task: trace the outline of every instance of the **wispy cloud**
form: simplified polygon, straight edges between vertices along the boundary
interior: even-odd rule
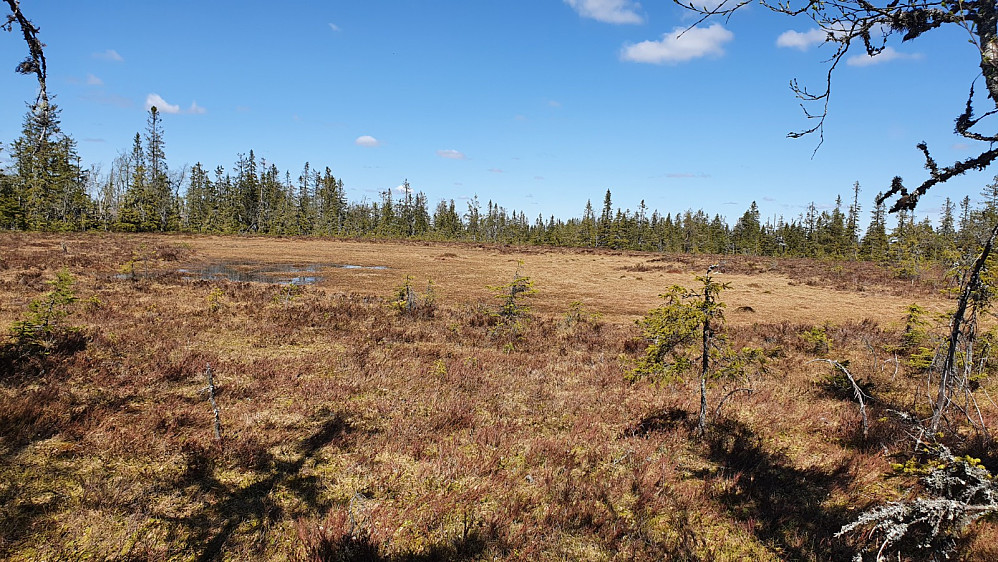
[[[337,32],[341,31],[340,27],[334,23],[329,22],[331,23],[327,23],[332,31]]]
[[[413,193],[413,189],[410,184],[405,183],[395,187],[395,191],[396,191],[402,194],[406,194]]]
[[[457,150],[451,149],[447,149],[445,150],[437,150],[436,154],[440,157],[448,159],[461,160],[466,160],[467,158],[465,154]]]
[[[549,100],[547,103],[548,106],[552,108],[560,108],[563,106],[562,105],[559,101],[555,100]]]
[[[712,177],[708,174],[702,173],[674,172],[672,173],[666,173],[664,177],[671,179],[703,179]]]
[[[99,78],[92,74],[87,74],[86,81],[86,85],[97,86],[103,86],[103,81]]]
[[[376,147],[381,146],[381,142],[373,136],[368,135],[364,135],[355,139],[355,144],[359,146],[366,147]]]
[[[671,32],[663,34],[661,41],[645,41],[635,44],[625,45],[621,52],[621,59],[626,61],[656,64],[687,62],[691,60],[708,56],[717,57],[724,55],[723,45],[734,39],[734,34],[716,22],[707,28],[698,27],[689,28],[677,27]]]
[[[123,62],[124,60],[122,56],[114,49],[107,49],[106,51],[98,53],[94,53],[93,57],[98,59],[116,62]]]
[[[192,102],[191,106],[184,111],[178,104],[171,104],[158,94],[154,93],[147,94],[145,105],[146,111],[155,106],[159,112],[169,114],[204,114],[208,111],[203,107],[199,106],[196,102]]]
[[[639,12],[641,5],[631,0],[563,0],[583,17],[592,19],[606,23],[619,24],[640,24],[644,22],[644,18]]]
[[[828,32],[815,28],[804,32],[800,32],[793,30],[788,30],[779,35],[776,41],[777,47],[792,48],[804,51],[816,45],[824,43],[828,37]]]
[[[504,170],[496,168],[492,168],[488,169],[488,172],[497,174],[501,174],[504,173]]]
[[[129,108],[134,107],[134,100],[119,95],[99,93],[101,94],[95,94],[83,95],[82,99],[104,105],[108,105],[121,108]]]
[[[847,65],[852,66],[864,67],[901,60],[920,60],[924,56],[918,53],[912,54],[903,53],[896,51],[893,47],[887,46],[879,54],[872,56],[866,53],[849,57],[846,61]]]

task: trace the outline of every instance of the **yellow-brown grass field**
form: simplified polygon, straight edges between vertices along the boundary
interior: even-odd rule
[[[931,267],[916,281],[896,279],[888,267],[845,261],[699,256],[441,243],[144,235],[3,233],[0,241],[0,329],[28,317],[30,301],[42,298],[62,267],[74,275],[77,300],[43,348],[26,351],[5,331],[0,370],[0,559],[32,560],[848,560],[862,537],[833,538],[838,529],[870,505],[911,497],[916,477],[893,474],[891,464],[910,456],[911,444],[890,409],[927,413],[926,378],[908,365],[902,340],[908,304],[925,306],[929,328],[942,328],[952,282]],[[683,381],[632,380],[626,376],[647,345],[635,321],[661,302],[658,295],[677,283],[691,288],[713,263],[719,263],[727,331],[732,349],[757,348],[764,359],[737,380],[717,380],[710,385],[711,428],[702,439],[695,432],[699,401],[695,373]],[[509,283],[518,271],[538,290],[518,331],[497,325],[495,287]],[[863,436],[857,403],[829,382],[831,369],[817,357],[848,362],[854,376],[873,384],[869,435]],[[420,295],[432,279],[436,302],[423,314],[404,315],[389,304],[407,275]],[[969,561],[998,558],[998,532],[984,522],[962,550]],[[211,364],[223,439],[215,440],[205,372]],[[272,282],[240,282],[202,271],[219,264]],[[998,407],[982,401],[984,419],[993,427]],[[301,288],[286,283],[297,276],[319,278]],[[991,448],[968,448],[991,463]],[[998,392],[989,378],[981,390]]]

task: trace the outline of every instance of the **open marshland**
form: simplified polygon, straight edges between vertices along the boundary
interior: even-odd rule
[[[890,466],[910,455],[911,445],[891,410],[927,412],[926,381],[910,363],[904,338],[909,304],[923,306],[927,332],[942,328],[950,279],[928,267],[917,280],[898,280],[889,268],[869,263],[501,247],[484,245],[231,237],[5,234],[0,235],[0,320],[5,330],[35,312],[63,268],[73,276],[73,301],[41,346],[18,346],[15,331],[5,334],[0,378],[0,557],[16,560],[102,559],[111,560],[848,560],[858,538],[833,536],[869,505],[907,497],[918,478]],[[651,381],[627,376],[648,345],[635,321],[662,302],[657,296],[676,284],[692,288],[713,263],[719,263],[729,347],[758,350],[756,361],[736,378],[711,381],[711,427],[702,439],[695,435],[699,398],[695,372],[683,380]],[[494,287],[510,283],[516,274],[529,277],[537,293],[522,300],[530,309],[513,328],[501,324]],[[838,388],[825,358],[843,362],[870,388],[869,431],[864,437],[858,404]],[[968,560],[993,560],[998,554],[993,525],[981,524],[965,550]],[[412,314],[392,305],[407,276],[422,305]],[[968,451],[992,463],[989,447],[968,445]],[[984,420],[994,422],[998,407],[982,400]],[[995,395],[994,381],[984,378],[980,388]],[[424,299],[431,280],[433,302]]]

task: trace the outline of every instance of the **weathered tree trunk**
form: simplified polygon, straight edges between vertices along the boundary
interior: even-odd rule
[[[938,431],[942,418],[951,398],[949,386],[955,374],[957,355],[963,328],[964,317],[976,291],[980,289],[982,283],[981,274],[992,251],[994,241],[998,233],[998,223],[993,228],[970,272],[967,282],[963,286],[952,321],[950,334],[947,344],[946,354],[941,372],[936,400],[930,425],[930,430],[933,434]]]
[[[700,409],[698,427],[698,431],[701,436],[705,435],[707,422],[707,388],[706,388],[710,365],[709,360],[710,345],[713,334],[711,322],[712,308],[712,297],[710,289],[710,273],[708,269],[708,273],[704,285],[704,313],[702,337],[702,367],[700,377]]]

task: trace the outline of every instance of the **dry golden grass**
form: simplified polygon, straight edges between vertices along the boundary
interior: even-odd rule
[[[267,263],[306,264],[349,264],[365,266],[386,266],[388,270],[357,270],[325,268],[318,274],[326,278],[317,285],[339,291],[361,291],[385,296],[409,274],[419,283],[433,279],[444,303],[473,303],[488,297],[485,287],[507,283],[518,268],[542,289],[534,305],[540,313],[563,313],[572,301],[579,301],[615,323],[637,319],[659,303],[657,296],[672,285],[693,286],[695,275],[702,275],[710,263],[723,264],[718,280],[732,285],[723,298],[732,312],[747,306],[756,312],[732,314],[728,320],[735,324],[782,321],[797,323],[840,323],[852,320],[896,321],[914,300],[933,310],[943,310],[944,302],[928,287],[892,279],[888,271],[862,264],[847,272],[831,263],[816,267],[811,260],[778,260],[771,258],[710,257],[665,259],[653,254],[629,252],[599,252],[559,249],[513,248],[466,244],[404,243],[224,237],[176,237],[178,243],[186,244],[205,261],[243,260]]]
[[[16,560],[54,559],[517,560],[835,560],[847,558],[849,545],[831,535],[870,502],[902,497],[912,479],[888,478],[890,454],[907,450],[901,429],[885,412],[888,406],[909,407],[920,379],[887,363],[908,303],[945,311],[937,273],[913,285],[892,281],[889,272],[870,265],[727,258],[723,275],[732,345],[762,348],[768,360],[751,382],[755,392],[729,399],[706,440],[692,438],[698,401],[693,385],[627,382],[624,375],[645,346],[633,321],[660,302],[657,295],[672,284],[693,286],[712,258],[467,245],[225,237],[0,234],[0,323],[18,321],[62,266],[72,271],[80,299],[66,323],[80,328],[83,339],[42,356],[4,355],[10,366],[0,370],[0,557]],[[322,268],[320,282],[289,293],[285,285],[188,279],[179,270],[222,261],[276,265],[349,264],[390,269]],[[486,310],[499,304],[486,287],[508,283],[517,269],[534,280],[533,317],[518,336],[498,329]],[[876,383],[870,437],[862,439],[856,405],[827,388],[828,366],[806,362],[827,355],[852,361],[853,373]],[[439,306],[431,317],[398,316],[384,301],[408,274],[419,291],[432,278]],[[209,362],[216,376],[224,440],[214,442],[203,371]],[[575,300],[602,317],[570,320],[565,315]],[[815,328],[826,336],[832,349],[825,355],[803,333]],[[992,547],[978,539],[969,554],[984,560]],[[710,391],[713,404],[732,386],[721,381]]]

